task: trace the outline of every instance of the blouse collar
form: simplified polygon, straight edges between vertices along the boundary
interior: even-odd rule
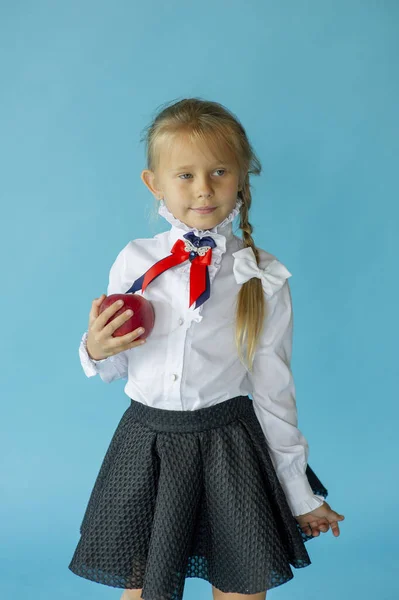
[[[171,228],[169,232],[169,242],[171,246],[179,239],[183,237],[185,233],[192,232],[197,236],[201,238],[208,235],[211,235],[222,252],[225,252],[226,248],[226,241],[231,240],[234,236],[232,228],[232,223],[234,219],[239,213],[243,202],[241,198],[237,197],[236,204],[234,208],[224,220],[213,228],[205,230],[190,227],[178,219],[170,212],[165,203],[164,200],[160,200],[160,205],[157,212],[166,219],[171,224]]]

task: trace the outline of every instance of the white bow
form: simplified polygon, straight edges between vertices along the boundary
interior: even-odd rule
[[[270,297],[281,288],[287,278],[293,276],[284,265],[276,259],[271,259],[265,268],[261,269],[257,264],[255,255],[251,247],[246,247],[232,254],[235,259],[233,267],[234,275],[238,284],[244,283],[250,279],[256,277],[261,279],[263,289],[266,295]]]

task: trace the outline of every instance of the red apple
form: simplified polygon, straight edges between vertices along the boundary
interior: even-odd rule
[[[113,337],[117,337],[125,335],[141,327],[145,329],[144,333],[139,336],[136,340],[142,339],[146,339],[151,332],[154,326],[155,317],[155,313],[151,302],[146,299],[142,296],[132,293],[122,294],[124,293],[118,293],[107,296],[102,302],[99,309],[99,314],[112,304],[120,299],[125,303],[111,317],[106,324],[130,308],[133,310],[133,315],[114,331]]]

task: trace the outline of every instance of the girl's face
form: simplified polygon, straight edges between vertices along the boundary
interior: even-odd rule
[[[238,168],[230,161],[216,158],[210,155],[209,151],[202,152],[198,146],[189,142],[180,135],[172,144],[169,151],[161,153],[158,167],[156,172],[144,170],[141,175],[142,180],[158,200],[164,199],[165,204],[169,211],[178,219],[190,227],[205,230],[213,228],[224,220],[235,207],[238,193],[240,189]],[[202,214],[194,210],[206,207],[215,207],[212,212]]]

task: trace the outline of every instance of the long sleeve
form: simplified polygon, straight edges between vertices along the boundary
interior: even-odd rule
[[[128,378],[128,351],[123,351],[99,361],[91,359],[88,354],[86,345],[88,332],[86,330],[81,339],[79,350],[79,356],[82,367],[87,377],[91,377],[99,374],[101,379],[107,384],[117,379]],[[123,282],[124,281],[126,246],[120,252],[111,267],[109,275],[109,281],[107,291],[107,296],[116,293],[125,293],[127,289]]]
[[[320,506],[325,498],[313,493],[305,472],[308,460],[309,450],[307,441],[299,429],[295,395],[295,386],[290,366],[292,353],[293,321],[292,299],[288,280],[285,280],[281,288],[267,300],[268,313],[260,344],[255,354],[253,372],[248,374],[251,384],[254,409],[266,438],[269,450],[277,475],[286,495],[288,503],[294,516],[306,513]]]

